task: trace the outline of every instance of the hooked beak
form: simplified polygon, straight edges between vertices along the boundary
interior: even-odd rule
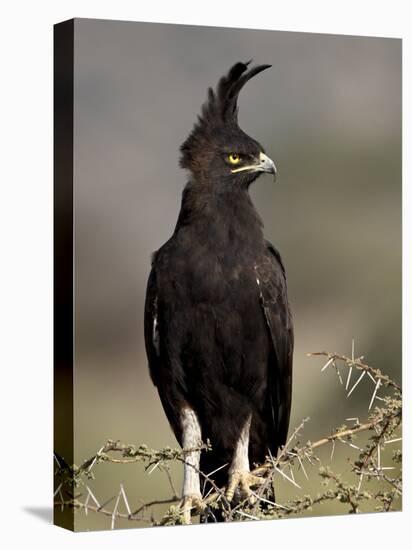
[[[260,172],[270,173],[274,175],[274,179],[276,182],[276,176],[277,172],[275,164],[272,159],[262,152],[260,152],[259,158],[259,162],[256,164],[241,167],[236,169],[232,169],[231,172],[235,173],[243,171]]]
[[[274,180],[276,180],[276,176],[277,172],[275,164],[272,159],[262,152],[261,152],[259,158],[260,162],[258,166],[258,171],[260,171],[273,174],[274,176]]]

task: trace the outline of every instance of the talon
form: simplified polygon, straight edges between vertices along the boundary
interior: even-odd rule
[[[193,509],[200,513],[206,509],[206,506],[202,499],[202,496],[197,494],[193,494],[189,495],[185,495],[182,499],[179,505],[183,512],[183,524],[191,524],[191,513]]]
[[[239,489],[242,497],[247,498],[252,505],[256,502],[256,498],[253,493],[251,489],[252,487],[260,485],[264,483],[263,479],[250,473],[249,471],[235,470],[229,474],[229,481],[228,486],[226,492],[226,497],[229,502],[231,502],[237,489]]]

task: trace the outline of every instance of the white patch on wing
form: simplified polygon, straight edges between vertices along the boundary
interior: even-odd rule
[[[157,298],[156,296],[154,303],[154,307],[155,313],[153,318],[152,337],[153,345],[156,351],[157,355],[160,355],[159,333],[158,329],[157,312]]]
[[[198,418],[194,410],[187,407],[181,410],[181,423],[183,436],[182,441],[183,449],[185,453],[184,475],[183,486],[183,497],[193,495],[200,495],[200,482],[198,473],[200,462],[200,450],[188,450],[200,448],[201,442],[201,430]]]
[[[256,274],[256,282],[259,289],[259,296],[263,304],[263,298],[262,291],[260,285],[260,280],[257,273],[257,265],[254,265],[254,269]]]

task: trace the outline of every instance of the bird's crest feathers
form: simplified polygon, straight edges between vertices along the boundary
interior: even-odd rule
[[[208,89],[208,95],[207,100],[202,107],[201,113],[198,117],[198,121],[195,125],[193,130],[187,139],[180,148],[182,155],[180,163],[183,168],[190,168],[196,147],[203,139],[213,131],[219,128],[227,127],[238,128],[238,107],[237,102],[240,91],[249,80],[259,73],[272,66],[266,64],[253,67],[248,70],[248,66],[251,61],[245,63],[239,62],[232,66],[228,73],[219,80],[215,91],[211,88]]]

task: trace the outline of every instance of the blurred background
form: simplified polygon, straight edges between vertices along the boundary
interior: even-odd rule
[[[278,184],[269,176],[260,177],[250,192],[264,223],[266,237],[280,249],[287,271],[289,293],[295,325],[294,384],[291,429],[310,416],[300,441],[313,440],[328,434],[348,417],[365,418],[373,386],[365,380],[348,400],[333,370],[320,373],[322,360],[305,356],[308,352],[326,350],[351,355],[351,338],[355,338],[355,354],[401,383],[401,40],[391,39],[79,19],[75,23],[75,331],[75,455],[77,464],[94,454],[109,438],[156,448],[177,445],[149,377],[143,339],[143,307],[151,254],[171,236],[178,216],[181,194],[188,177],[178,166],[179,147],[190,131],[210,86],[236,62],[253,59],[256,64],[270,63],[274,67],[250,82],[240,94],[239,123],[242,129],[262,143],[278,167]],[[102,464],[90,486],[101,502],[117,493],[120,481],[124,481],[130,503],[170,496],[170,490],[160,472],[148,476],[140,465],[121,466]],[[108,529],[111,523],[108,517],[76,514],[76,529]],[[313,514],[343,513],[342,505],[328,504],[314,510]],[[300,492],[286,485],[279,488],[280,498],[297,496]],[[315,474],[302,494],[319,485]],[[181,471],[177,466],[173,474],[180,489]],[[133,527],[137,524],[125,521],[117,527]],[[338,458],[344,464],[346,448]]]

